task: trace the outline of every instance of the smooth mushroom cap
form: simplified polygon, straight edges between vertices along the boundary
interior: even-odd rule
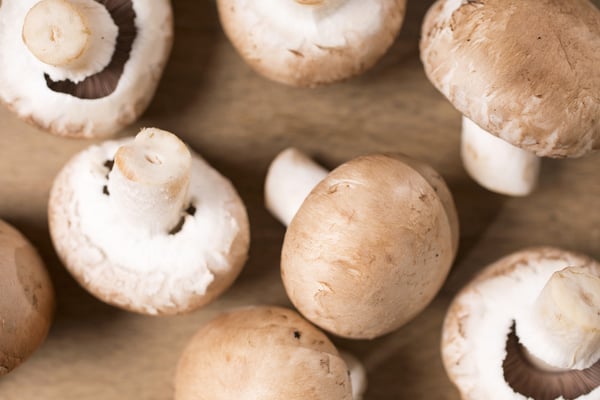
[[[22,33],[23,23],[28,13],[38,0],[3,1],[0,10],[0,103],[3,103],[21,119],[55,135],[76,138],[95,138],[111,136],[137,119],[147,107],[154,94],[170,53],[173,37],[173,18],[170,0],[107,0],[100,2],[107,7],[112,18],[122,20],[113,57],[107,68],[78,82],[66,78],[66,70],[46,64],[35,58],[23,40]]]
[[[498,0],[478,1],[440,0],[432,6],[426,17],[422,32],[421,57],[430,80],[453,104],[459,111],[485,130],[517,146],[541,156],[555,157],[580,156],[594,149],[600,148],[600,68],[600,11],[588,0],[555,1],[547,0]]]
[[[247,400],[285,400],[353,400],[348,368],[335,347],[324,334],[291,310],[275,307],[253,307],[227,313],[210,322],[197,333],[185,350],[180,360],[175,381],[175,400],[228,400],[232,399]]]
[[[48,209],[50,233],[56,250],[63,263],[83,287],[103,301],[128,310],[152,315],[177,314],[191,311],[211,302],[233,284],[247,259],[250,237],[248,218],[244,204],[231,183],[198,155],[192,152],[191,172],[188,190],[189,201],[181,211],[181,223],[173,229],[157,233],[150,232],[145,225],[137,225],[123,217],[122,210],[114,207],[118,198],[112,197],[108,187],[114,158],[119,148],[136,143],[132,137],[117,141],[108,141],[89,148],[73,157],[63,168],[55,180],[51,191]]]
[[[561,372],[539,370],[525,355],[524,349],[514,350],[519,345],[514,333],[514,322],[517,315],[534,302],[552,274],[567,267],[583,267],[596,276],[600,276],[600,264],[583,255],[555,248],[543,247],[523,250],[505,257],[487,267],[457,294],[448,311],[444,323],[442,338],[442,357],[447,373],[465,400],[496,399],[526,400],[532,397],[538,400],[571,399],[597,399],[600,395],[600,388],[589,388],[589,381],[600,382],[600,364],[592,370],[580,371],[578,376],[561,377]],[[516,367],[520,368],[513,373],[507,369]],[[563,397],[555,394],[562,390]],[[576,395],[577,391],[584,394]]]
[[[55,302],[53,287],[45,266],[33,246],[15,229],[0,219],[0,376],[9,372],[26,360],[41,344],[46,337],[52,321]]]
[[[346,79],[367,70],[379,60],[393,43],[400,30],[405,12],[405,0],[330,0],[307,2],[296,0],[219,0],[218,4],[221,21],[226,34],[246,62],[265,77],[283,83],[295,86],[312,87]]]
[[[352,338],[373,338],[397,329],[422,311],[436,295],[445,280],[455,256],[458,242],[458,221],[451,195],[440,176],[430,168],[404,157],[374,155],[355,159],[334,170],[309,195],[287,230],[282,251],[282,277],[289,297],[303,315],[318,326],[337,335]]]

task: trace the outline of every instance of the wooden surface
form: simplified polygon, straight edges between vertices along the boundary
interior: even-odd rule
[[[263,208],[262,185],[268,163],[280,150],[292,144],[308,151],[330,168],[364,152],[398,151],[428,162],[443,174],[455,196],[461,220],[461,244],[458,259],[443,291],[425,312],[403,329],[378,340],[357,342],[334,339],[337,344],[356,353],[367,365],[370,383],[367,399],[458,399],[458,395],[443,371],[438,346],[443,315],[453,295],[477,270],[506,253],[531,245],[548,244],[580,251],[600,259],[600,154],[582,159],[544,162],[540,188],[529,198],[509,199],[479,189],[465,174],[458,159],[460,116],[428,83],[418,59],[419,24],[431,1],[412,1],[402,34],[388,55],[367,75],[343,84],[315,90],[291,89],[262,79],[244,65],[220,31],[213,1],[175,0],[176,40],[173,54],[155,100],[143,118],[121,135],[132,135],[142,126],[155,126],[175,132],[233,181],[248,206],[253,234],[250,259],[236,285],[213,305],[189,315],[169,318],[153,318],[130,314],[104,305],[83,291],[60,265],[49,241],[46,217],[46,202],[53,177],[70,156],[91,143],[53,138],[18,121],[4,109],[0,110],[0,215],[27,235],[40,250],[54,279],[58,300],[56,319],[46,343],[26,364],[0,380],[0,400],[105,399],[172,399],[172,383],[178,357],[187,341],[203,323],[224,309],[249,304],[289,304],[280,280],[278,262],[284,230]]]

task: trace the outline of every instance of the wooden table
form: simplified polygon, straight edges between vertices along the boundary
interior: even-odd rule
[[[425,312],[404,328],[379,340],[354,342],[334,339],[337,344],[356,353],[368,367],[370,383],[367,399],[458,399],[458,395],[443,371],[439,352],[440,330],[444,314],[453,295],[477,270],[506,253],[531,245],[548,244],[580,251],[600,259],[600,154],[577,160],[545,161],[539,189],[529,198],[507,198],[484,191],[466,176],[458,157],[460,116],[426,80],[417,54],[421,18],[432,1],[411,1],[403,33],[387,56],[367,75],[343,84],[315,90],[292,89],[261,79],[242,62],[222,33],[218,23],[214,1],[175,0],[176,40],[173,54],[155,99],[144,117],[121,135],[134,135],[141,126],[155,126],[175,132],[233,181],[248,207],[253,234],[250,259],[236,285],[211,306],[183,317],[155,318],[130,314],[100,303],[80,288],[60,264],[50,244],[45,207],[53,177],[72,155],[91,144],[87,141],[73,141],[51,137],[21,122],[4,109],[0,110],[0,216],[19,228],[34,242],[46,261],[56,287],[58,306],[55,322],[46,343],[27,363],[0,380],[0,400],[104,399],[119,400],[172,398],[172,382],[178,358],[187,341],[201,325],[224,309],[250,304],[289,304],[279,277],[279,255],[284,229],[264,210],[262,188],[267,166],[279,150],[291,145],[299,146],[331,168],[364,152],[398,151],[426,161],[443,174],[454,194],[461,220],[461,245],[457,262],[443,291]]]

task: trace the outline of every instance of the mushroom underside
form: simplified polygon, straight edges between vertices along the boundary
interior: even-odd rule
[[[600,385],[600,360],[592,366],[582,370],[546,371],[537,367],[527,358],[526,351],[520,343],[516,334],[514,322],[507,338],[506,347],[506,357],[502,364],[505,380],[512,389],[528,398],[539,400],[554,400],[559,398],[567,400],[573,400],[588,394]]]
[[[130,55],[135,40],[137,36],[137,29],[135,25],[135,20],[136,16],[133,6],[132,0],[94,0],[103,5],[104,5],[118,28],[118,34],[114,53],[110,62],[102,71],[90,76],[78,83],[69,80],[53,81],[47,73],[43,75],[47,85],[50,90],[61,93],[68,94],[81,99],[98,99],[106,97],[113,93],[116,89]]]

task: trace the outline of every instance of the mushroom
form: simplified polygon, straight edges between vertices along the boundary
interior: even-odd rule
[[[321,328],[340,336],[357,339],[375,338],[399,328],[423,310],[439,291],[449,271],[458,247],[458,220],[452,197],[442,178],[430,166],[403,156],[375,155],[356,158],[329,173],[297,150],[289,149],[280,154],[271,165],[266,181],[265,194],[267,208],[288,227],[282,249],[281,272],[286,291],[292,302],[306,318]]]
[[[312,87],[343,80],[362,73],[374,65],[386,52],[393,43],[400,30],[404,17],[406,0],[283,0],[274,2],[266,0],[217,0],[220,18],[226,34],[245,61],[259,73],[270,79],[293,86]]]
[[[442,354],[445,367],[451,379],[459,389],[463,399],[518,399],[553,400],[600,399],[600,271],[600,264],[585,256],[555,248],[530,248],[505,257],[487,267],[457,295],[450,307],[445,320],[442,339]]]
[[[249,226],[245,207],[232,185],[198,155],[193,153],[173,134],[156,129],[144,129],[134,138],[107,142],[91,147],[72,158],[57,176],[50,194],[49,207],[50,232],[58,254],[67,268],[83,287],[103,301],[132,311],[149,314],[177,314],[193,310],[212,301],[231,285],[240,272],[246,260],[249,244]]]
[[[148,105],[154,94],[171,48],[173,33],[171,4],[168,0],[5,0],[0,8],[0,102],[4,103],[21,118],[55,135],[79,138],[106,137],[135,121]]]
[[[540,157],[578,157],[600,147],[600,98],[597,94],[600,83],[600,12],[589,0],[550,1],[546,0],[493,0],[483,1],[439,0],[431,8],[426,16],[422,31],[421,56],[428,77],[440,92],[444,94],[463,115],[462,144],[462,159],[468,173],[481,185],[492,191],[514,196],[528,195],[534,188],[538,178]]]
[[[294,312],[284,308],[263,306],[246,308],[225,313],[207,324],[192,339],[180,359],[175,380],[175,400],[192,400],[209,399],[213,400],[246,399],[277,400],[283,399],[340,400],[359,400],[366,387],[366,378],[362,366],[356,360],[349,366],[332,343],[325,335]],[[348,368],[355,365],[354,371]]]
[[[27,359],[42,343],[46,337],[52,322],[55,302],[53,289],[51,281],[43,263],[33,246],[15,229],[0,219],[0,372],[0,376],[7,374]]]

